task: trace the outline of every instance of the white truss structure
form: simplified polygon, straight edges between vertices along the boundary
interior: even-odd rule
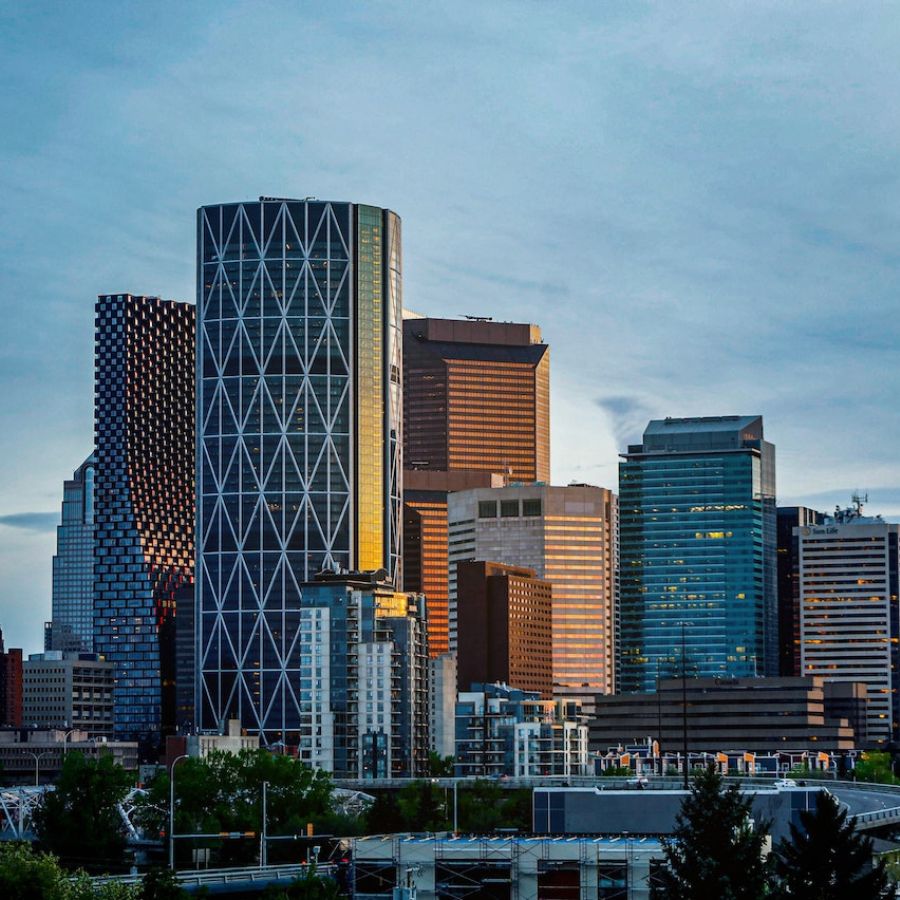
[[[401,535],[402,311],[399,218],[387,211],[350,204],[262,199],[258,202],[205,207],[198,213],[197,494],[198,717],[201,727],[214,728],[232,716],[269,742],[297,730],[307,685],[300,684],[299,612],[301,585],[324,568],[360,569],[360,542],[366,540],[376,519],[383,530],[379,566],[388,570],[399,587]],[[368,363],[380,370],[381,396],[374,399],[384,412],[377,434],[378,458],[373,461],[370,447],[360,448],[359,418],[373,398],[360,387],[365,328],[378,337]],[[357,270],[362,210],[367,218],[365,252],[376,255],[375,265]],[[356,471],[367,465],[381,471],[380,489],[366,491]]]

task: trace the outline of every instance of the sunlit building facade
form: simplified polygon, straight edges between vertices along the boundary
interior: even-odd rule
[[[900,557],[900,525],[886,523],[879,517],[862,516],[857,508],[826,517],[819,523],[794,528],[799,545],[800,661],[803,675],[820,676],[827,682],[861,682],[867,685],[867,740],[870,745],[882,745],[897,740],[900,729],[900,706],[898,688],[900,629],[898,602],[898,561]]]
[[[640,445],[630,446],[620,465],[620,673],[619,688],[621,692],[654,691],[658,679],[680,671],[683,662],[690,674],[701,677],[775,675],[778,671],[776,579],[775,446],[764,440],[761,416],[727,416],[650,421]]]
[[[552,674],[554,687],[588,688],[587,693],[612,693],[615,689],[615,616],[617,503],[615,495],[607,489],[586,485],[555,487],[543,485],[517,485],[494,489],[477,489],[448,495],[450,628],[451,650],[457,650],[458,563],[470,560],[495,561],[529,568],[551,585]]]
[[[300,674],[300,586],[322,570],[384,570],[396,586],[401,577],[402,340],[400,219],[389,210],[348,203],[262,198],[258,201],[208,206],[198,211],[198,418],[197,433],[199,721],[204,728],[233,717],[266,740],[279,739],[299,728],[303,698],[296,688]]]
[[[194,371],[195,309],[192,304],[123,294],[99,296],[96,307],[95,410],[95,473],[94,650],[115,666],[114,717],[116,738],[140,741],[148,753],[160,746],[162,734],[174,728],[175,698],[174,618],[176,592],[194,578]]]
[[[61,522],[57,529],[57,550],[52,563],[52,620],[47,631],[46,650],[72,651],[91,651],[93,647],[94,541],[94,484],[96,464],[95,456],[91,454],[75,472],[72,478],[64,482]]]
[[[425,318],[408,313],[404,325],[404,439],[406,471],[404,489],[404,588],[425,592],[428,598],[430,646],[433,657],[445,653],[449,649],[447,530],[447,494],[454,491],[503,485],[508,482],[548,482],[550,477],[549,388],[550,356],[538,326],[470,318],[457,320]]]

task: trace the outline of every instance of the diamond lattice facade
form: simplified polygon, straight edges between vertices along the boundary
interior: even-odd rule
[[[353,204],[261,198],[253,202],[203,207],[198,214],[198,305],[201,321],[198,337],[198,651],[200,666],[198,711],[203,728],[234,716],[267,739],[289,738],[301,724],[300,586],[324,569],[385,570],[394,584],[400,584],[402,415],[402,341],[400,219],[388,210]]]
[[[94,650],[115,665],[114,714],[116,736],[158,747],[162,733],[174,724],[174,592],[193,581],[194,533],[194,377],[195,307],[190,304],[125,294],[98,297],[96,312],[95,408],[95,473]]]

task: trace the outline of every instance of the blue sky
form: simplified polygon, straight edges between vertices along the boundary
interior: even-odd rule
[[[900,10],[888,3],[449,3],[17,3],[0,1],[0,108],[0,321],[0,622],[9,644],[37,651],[50,604],[50,562],[63,482],[92,447],[92,308],[96,294],[125,291],[194,299],[194,211],[200,204],[268,195],[346,199],[393,207],[404,219],[405,301],[413,309],[436,315],[476,314],[538,322],[552,347],[553,471],[557,483],[576,479],[616,487],[617,452],[654,416],[761,412],[778,453],[779,498],[830,507],[858,488],[870,492],[870,510],[900,516],[897,341],[900,246]]]

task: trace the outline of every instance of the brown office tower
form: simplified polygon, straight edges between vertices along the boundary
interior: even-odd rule
[[[447,518],[447,494],[452,491],[501,485],[507,481],[524,482],[549,481],[549,347],[541,342],[540,330],[536,325],[473,320],[416,318],[404,319],[403,361],[404,365],[404,590],[426,593],[428,605],[430,655],[434,658],[448,651]]]
[[[537,578],[533,569],[505,565],[493,562],[471,561],[459,563],[457,570],[458,665],[458,686],[461,691],[471,690],[473,684],[502,683],[518,689],[540,692],[544,699],[551,699],[553,691],[552,624],[552,590],[550,582]]]
[[[0,630],[0,727],[10,727],[21,728],[23,723],[22,709],[23,699],[23,653],[21,649],[15,648],[5,651],[2,630]]]

